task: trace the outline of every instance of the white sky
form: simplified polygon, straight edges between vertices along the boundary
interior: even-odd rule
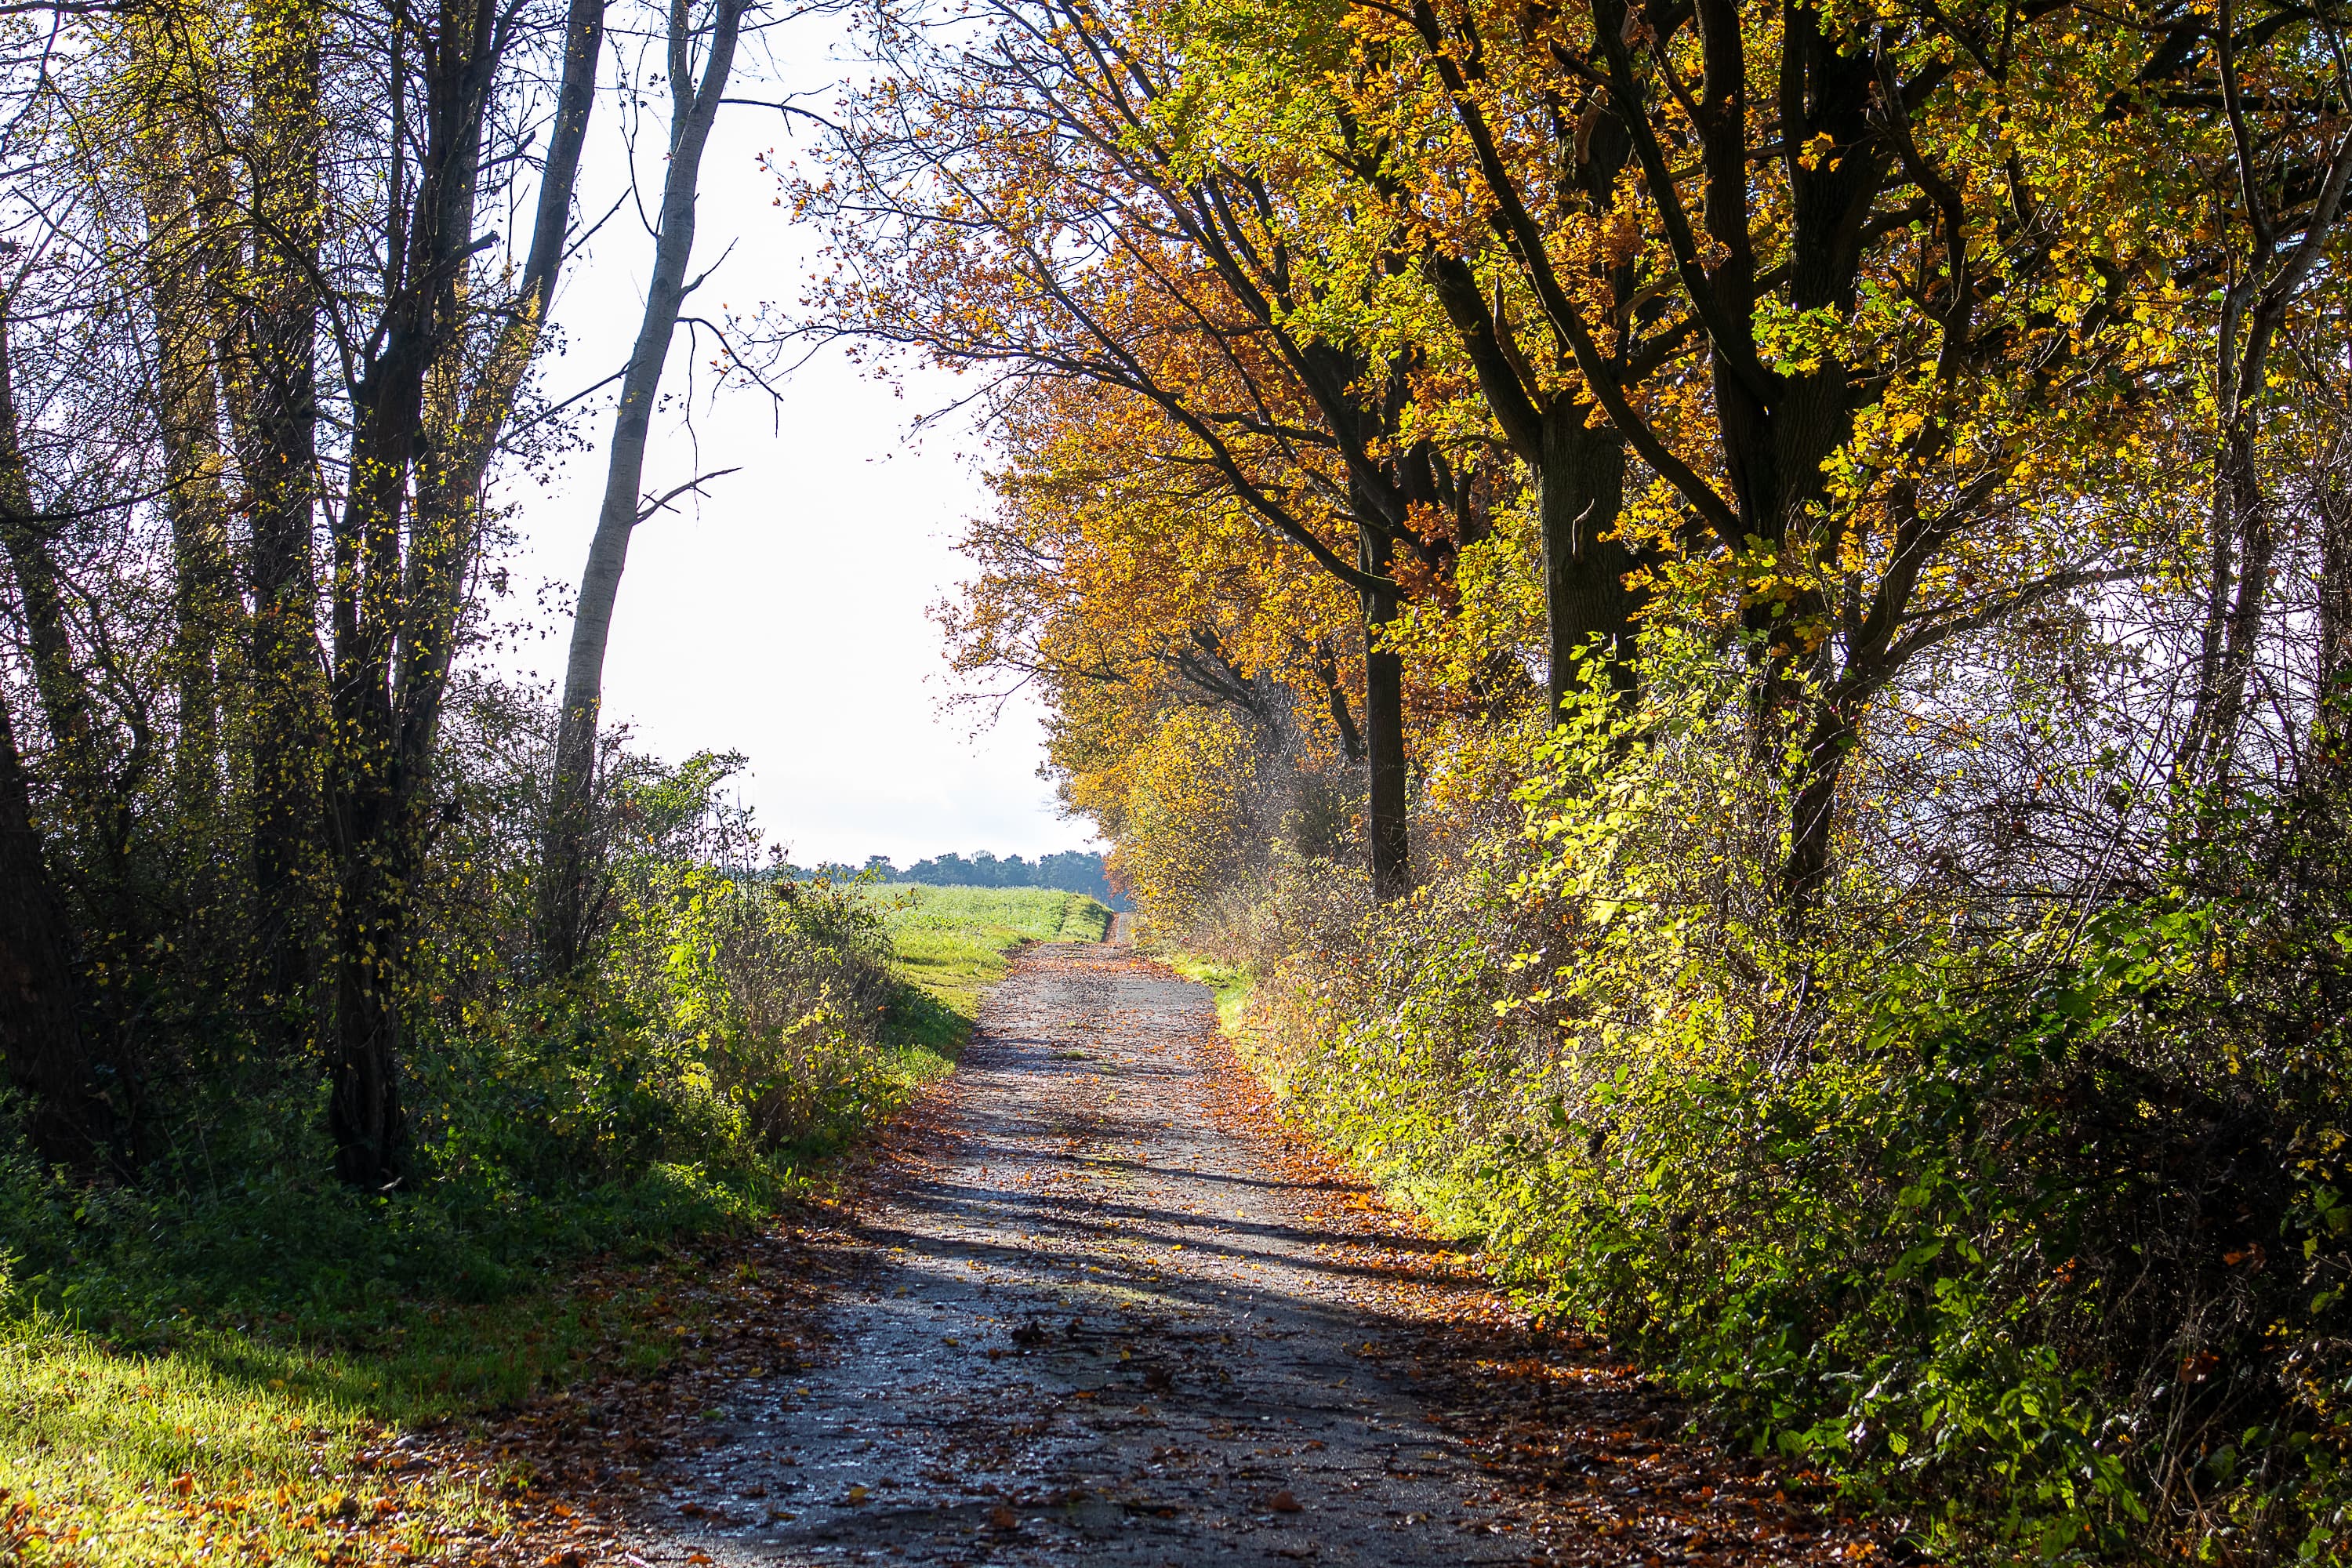
[[[887,853],[901,865],[946,851],[1028,855],[1096,847],[1085,823],[1058,818],[1050,785],[1036,775],[1043,747],[1035,708],[1018,704],[976,737],[973,710],[941,710],[950,688],[939,629],[925,614],[969,569],[952,547],[965,520],[985,508],[970,430],[910,436],[913,420],[953,400],[961,383],[943,375],[908,375],[903,398],[829,351],[789,377],[780,409],[755,390],[696,400],[699,457],[675,405],[656,422],[643,489],[657,495],[701,472],[740,466],[709,486],[709,499],[639,525],[622,584],[605,668],[605,716],[631,726],[638,745],[673,762],[698,749],[740,750],[751,761],[740,787],[767,833],[803,864]],[[788,159],[793,147],[774,110],[726,107],[703,163],[695,270],[735,248],[688,310],[798,300],[817,240],[794,227],[756,156],[771,147]],[[624,208],[566,273],[555,309],[570,347],[551,370],[549,390],[565,395],[619,369],[636,329],[653,247],[632,206]],[[507,562],[523,605],[541,583],[576,584],[601,495],[610,399],[603,395],[586,426],[593,449],[571,455],[551,486],[519,486],[520,547]],[[625,189],[625,153],[610,93],[598,101],[582,185],[583,211],[600,215]],[[738,96],[772,98],[778,88],[820,88],[835,73],[826,23],[800,23],[774,41],[774,53],[809,62],[782,83],[738,75]],[[517,674],[559,675],[570,630],[568,615],[497,661]],[[688,338],[682,329],[673,346],[664,392],[684,391]],[[650,206],[658,192],[660,148],[640,152]]]

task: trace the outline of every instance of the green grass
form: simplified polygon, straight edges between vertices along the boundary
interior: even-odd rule
[[[944,1010],[934,1027],[952,1031],[950,1040],[960,1040],[977,1013],[980,995],[1004,974],[1012,952],[1027,941],[1102,941],[1108,931],[1111,912],[1091,896],[1049,889],[942,888],[914,884],[874,886],[869,894],[886,906],[898,955],[908,974]]]
[[[8,1282],[7,1237],[0,1234],[0,1563],[100,1568],[152,1568],[160,1564],[392,1562],[492,1532],[518,1473],[391,1477],[364,1462],[402,1430],[478,1417],[601,1372],[646,1373],[674,1360],[696,1308],[695,1260],[670,1256],[667,1238],[701,1226],[745,1223],[750,1194],[709,1193],[701,1172],[677,1171],[677,1181],[704,1201],[646,1207],[642,1234],[623,1237],[622,1250],[645,1260],[592,1274],[562,1263],[535,1280],[517,1256],[496,1300],[463,1305],[428,1289],[357,1312],[288,1287],[283,1302],[242,1298],[228,1308],[217,1284],[192,1278],[179,1302],[168,1280],[147,1279],[134,1310],[108,1310],[102,1333],[79,1318],[35,1306],[36,1294],[56,1299],[59,1280]],[[891,1063],[859,1112],[817,1142],[850,1142],[926,1078],[950,1067],[985,988],[1003,976],[1013,951],[1029,940],[1101,940],[1110,913],[1092,898],[1051,890],[877,887],[908,986],[890,1022]],[[305,1276],[299,1258],[268,1276],[293,1281]],[[269,1225],[286,1248],[299,1227]]]
[[[692,1265],[675,1261],[602,1281],[568,1283],[474,1307],[415,1303],[400,1324],[356,1341],[320,1340],[290,1311],[259,1323],[172,1322],[154,1349],[132,1349],[40,1312],[0,1319],[0,1562],[113,1568],[202,1563],[382,1562],[404,1554],[430,1555],[459,1538],[498,1531],[503,1497],[528,1482],[527,1465],[457,1476],[427,1468],[401,1479],[369,1464],[399,1432],[506,1406],[595,1371],[651,1372],[678,1355],[678,1302],[691,1300]]]
[[[1230,1036],[1236,1032],[1255,984],[1255,975],[1247,970],[1230,967],[1196,955],[1170,952],[1156,952],[1151,955],[1189,979],[1209,986],[1213,993],[1222,1031]]]

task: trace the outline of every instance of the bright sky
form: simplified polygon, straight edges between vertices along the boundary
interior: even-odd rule
[[[755,391],[697,397],[690,437],[675,405],[656,423],[643,488],[658,495],[704,471],[740,467],[709,486],[709,499],[639,525],[623,581],[605,669],[605,716],[630,725],[639,745],[672,761],[703,748],[747,753],[742,789],[767,833],[803,864],[887,853],[901,865],[946,851],[1035,855],[1096,846],[1085,823],[1059,819],[1050,785],[1036,775],[1043,746],[1035,708],[1018,704],[977,736],[971,710],[942,710],[950,687],[939,631],[926,613],[969,569],[952,547],[963,521],[986,506],[969,430],[909,434],[914,419],[952,401],[961,383],[942,375],[909,375],[903,398],[828,351],[783,383],[781,408]],[[757,154],[793,152],[775,111],[727,107],[705,158],[696,252],[697,271],[735,248],[688,310],[797,300],[816,242],[794,227]],[[626,206],[567,273],[556,306],[570,348],[551,372],[550,389],[566,395],[620,368],[639,320],[652,241]],[[508,563],[523,605],[542,583],[576,584],[602,490],[609,397],[588,424],[594,449],[571,455],[553,485],[519,487],[520,548]],[[625,154],[609,94],[596,107],[581,205],[600,215],[624,190]],[[499,661],[517,673],[559,676],[570,629],[568,616]],[[823,87],[826,38],[822,22],[777,41],[811,63],[787,88]],[[680,330],[664,384],[667,395],[684,391],[688,338]],[[640,153],[651,207],[661,175],[658,147]],[[739,79],[739,96],[773,98],[777,82]]]

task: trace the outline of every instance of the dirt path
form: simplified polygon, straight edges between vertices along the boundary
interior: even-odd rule
[[[992,998],[957,1078],[882,1159],[847,1230],[814,1243],[803,1278],[833,1277],[815,1325],[828,1349],[802,1372],[731,1383],[700,1427],[709,1447],[677,1462],[639,1510],[628,1549],[643,1562],[817,1564],[841,1562],[1430,1564],[1789,1561],[1869,1551],[1786,1506],[1760,1470],[1666,1438],[1682,1416],[1606,1362],[1529,1331],[1473,1272],[1328,1161],[1271,1126],[1262,1098],[1217,1041],[1207,993],[1116,945],[1052,944],[1031,949]]]

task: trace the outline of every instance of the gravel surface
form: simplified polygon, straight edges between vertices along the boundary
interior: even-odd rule
[[[711,1445],[676,1460],[628,1532],[639,1561],[815,1564],[839,1562],[1466,1564],[1595,1561],[1706,1563],[1871,1551],[1821,1540],[1759,1471],[1682,1442],[1652,1440],[1682,1420],[1619,1367],[1528,1358],[1528,1329],[1470,1267],[1269,1118],[1262,1093],[1217,1039],[1209,993],[1116,944],[1033,946],[991,998],[958,1074],[869,1173],[848,1226],[809,1242],[805,1277],[826,1283],[815,1327],[827,1350],[803,1370],[729,1384],[701,1428]]]

